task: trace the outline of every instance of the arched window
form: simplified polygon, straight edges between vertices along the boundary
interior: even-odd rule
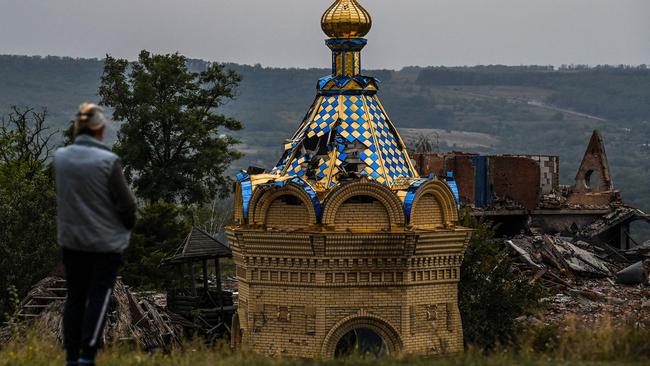
[[[588,170],[585,174],[584,180],[586,188],[594,192],[596,192],[600,191],[600,183],[601,177],[599,172],[592,170]]]

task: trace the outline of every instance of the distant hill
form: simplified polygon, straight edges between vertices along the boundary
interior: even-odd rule
[[[531,153],[561,155],[562,183],[571,183],[592,130],[598,127],[604,134],[615,183],[628,201],[650,212],[650,86],[650,70],[645,67],[569,67],[558,69],[542,66],[480,66],[476,67],[408,67],[399,71],[385,70],[368,70],[363,73],[382,79],[380,96],[390,116],[399,128],[408,128],[405,134],[410,140],[422,135],[439,140],[439,149],[473,151],[492,153]],[[252,164],[267,167],[272,166],[280,155],[282,143],[297,127],[314,97],[316,80],[330,72],[324,69],[284,69],[230,64],[243,78],[236,100],[222,107],[222,112],[236,117],[244,123],[246,129],[238,135],[242,142],[241,149],[248,154],[233,167],[239,169]],[[50,57],[0,56],[0,112],[6,113],[11,104],[48,108],[51,121],[62,128],[66,126],[79,103],[88,100],[95,101],[103,64],[101,60]],[[206,66],[206,61],[192,60],[191,67],[198,70]]]

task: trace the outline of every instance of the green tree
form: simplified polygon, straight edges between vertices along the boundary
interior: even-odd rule
[[[10,303],[9,289],[13,287],[17,290],[18,296],[22,298],[33,284],[52,270],[58,258],[58,247],[56,243],[56,200],[53,176],[46,162],[54,148],[49,141],[52,135],[46,123],[45,113],[26,108],[22,109],[13,107],[12,112],[0,123],[0,275],[0,320],[9,309]]]
[[[529,284],[527,277],[516,271],[509,253],[502,240],[496,239],[494,229],[489,223],[477,220],[471,216],[466,214],[464,220],[464,225],[475,230],[468,246],[461,270],[461,279],[459,289],[459,302],[463,325],[463,329],[466,343],[488,349],[498,344],[507,344],[515,340],[516,325],[515,318],[530,313],[538,308],[539,300],[543,292],[535,286]]]
[[[161,200],[147,205],[139,211],[139,217],[133,232],[129,248],[124,257],[124,266],[121,272],[126,284],[140,288],[156,289],[165,288],[174,275],[171,271],[161,270],[159,267],[161,260],[173,254],[190,230],[190,223],[182,209],[175,205]]]
[[[188,69],[186,57],[178,54],[153,55],[146,51],[142,51],[137,62],[130,63],[126,60],[107,56],[99,90],[102,105],[113,108],[113,119],[125,122],[120,129],[114,150],[123,160],[127,177],[134,186],[138,195],[151,203],[163,199],[169,202],[205,203],[220,193],[227,192],[229,185],[224,173],[232,161],[241,156],[232,148],[238,141],[220,131],[221,127],[231,131],[242,129],[239,121],[214,112],[216,108],[234,98],[240,78],[234,71],[225,69],[221,64],[209,64],[203,72],[193,72]]]

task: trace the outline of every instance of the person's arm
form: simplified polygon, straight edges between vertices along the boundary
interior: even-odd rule
[[[130,190],[123,173],[121,161],[118,158],[113,165],[109,179],[109,190],[118,215],[126,228],[130,230],[135,226],[136,212],[137,206],[133,195]]]

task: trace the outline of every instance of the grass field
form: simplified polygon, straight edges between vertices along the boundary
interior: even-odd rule
[[[531,354],[527,356],[515,355],[507,353],[495,354],[484,356],[474,352],[467,352],[461,355],[442,357],[426,358],[420,357],[372,359],[368,358],[352,358],[344,360],[327,361],[319,360],[314,361],[276,358],[270,359],[243,353],[234,353],[212,349],[200,348],[194,348],[183,351],[178,350],[168,354],[157,353],[153,354],[115,349],[107,350],[98,356],[97,364],[107,366],[150,366],[167,365],[190,366],[218,366],[222,365],[235,366],[275,365],[279,366],[302,365],[326,366],[366,365],[389,366],[405,365],[422,366],[483,365],[585,365],[639,365],[648,364],[641,361],[619,361],[615,360],[601,361],[577,360],[565,360]],[[0,366],[37,366],[64,365],[64,355],[62,351],[51,343],[33,342],[25,347],[18,349],[6,349],[0,352]]]
[[[288,366],[292,365],[311,366],[339,366],[365,365],[388,366],[406,365],[421,366],[484,365],[622,365],[650,365],[650,330],[632,323],[627,327],[613,327],[609,321],[588,329],[578,327],[570,322],[558,327],[545,327],[522,337],[518,346],[498,350],[487,353],[471,348],[462,354],[442,357],[389,357],[378,359],[358,357],[341,360],[303,360],[280,358],[267,358],[244,351],[231,352],[225,347],[208,347],[195,342],[190,342],[181,347],[166,353],[160,352],[148,353],[123,347],[109,347],[98,356],[98,364],[104,366],[160,366],[167,365],[190,366],[245,366],[267,365]],[[39,366],[64,365],[64,354],[59,345],[51,337],[33,334],[10,343],[0,348],[0,366]]]
[[[462,355],[426,358],[422,357],[390,358],[377,359],[365,358],[351,358],[344,360],[334,360],[330,361],[318,360],[314,361],[276,358],[270,359],[239,352],[235,353],[216,349],[209,349],[201,347],[182,350],[177,350],[168,354],[158,353],[152,354],[134,351],[128,351],[117,349],[110,349],[100,354],[97,361],[98,365],[109,366],[150,366],[167,365],[190,366],[239,366],[272,365],[283,366],[298,365],[305,366],[309,365],[320,366],[372,365],[383,366],[411,365],[416,366],[489,365],[500,366],[509,365],[648,365],[647,361],[611,360],[602,361],[555,358],[537,354],[517,355],[507,352],[497,353],[485,356],[477,352],[469,351]],[[0,352],[0,366],[37,366],[64,365],[64,353],[52,343],[33,342],[20,348],[8,348]]]

